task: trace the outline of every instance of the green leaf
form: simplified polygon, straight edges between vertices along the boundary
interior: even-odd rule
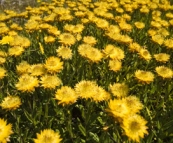
[[[92,138],[94,141],[99,143],[100,142],[98,137],[97,134],[95,134],[91,132],[89,132],[89,134]]]
[[[81,125],[83,124],[79,124],[78,127],[81,132],[85,137],[86,135],[86,131],[84,127]]]

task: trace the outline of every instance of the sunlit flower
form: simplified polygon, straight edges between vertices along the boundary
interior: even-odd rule
[[[30,68],[30,64],[25,61],[23,61],[18,65],[16,67],[18,75],[19,74],[23,74],[28,73],[28,72]]]
[[[145,26],[146,25],[142,22],[136,22],[134,23],[136,27],[136,28],[141,29],[143,29]]]
[[[0,79],[2,79],[6,76],[6,72],[8,72],[2,67],[0,67]]]
[[[140,142],[140,138],[144,138],[144,135],[149,133],[147,131],[148,127],[146,125],[147,123],[148,122],[139,115],[135,114],[134,115],[130,115],[125,118],[122,123],[121,126],[124,130],[124,134],[131,140],[138,142]]]
[[[55,95],[55,99],[58,100],[58,104],[67,105],[75,103],[77,100],[78,96],[75,92],[75,90],[70,87],[66,86],[62,86],[61,88],[57,90]]]
[[[55,132],[51,129],[44,129],[44,131],[43,129],[39,135],[37,132],[37,137],[38,138],[34,139],[34,143],[60,143],[62,139],[61,140],[60,136],[58,132]]]
[[[33,64],[35,65],[31,65],[28,71],[32,76],[39,76],[44,74],[45,73],[45,69],[43,64]]]
[[[65,45],[74,45],[76,41],[75,37],[71,34],[69,33],[62,33],[64,34],[60,34],[59,38],[59,42]]]
[[[7,122],[3,119],[0,118],[0,142],[5,143],[11,140],[9,139],[11,134],[13,133],[12,129],[12,125],[11,124],[7,124]]]
[[[110,89],[112,94],[117,97],[119,98],[127,96],[129,92],[129,89],[127,85],[123,83],[115,83],[112,85],[110,85]]]
[[[72,58],[72,51],[69,47],[65,46],[60,46],[56,51],[58,55],[58,56],[63,57],[61,58],[67,60]]]
[[[142,48],[138,43],[134,42],[132,43],[130,43],[129,47],[128,47],[131,52],[139,52]]]
[[[56,73],[60,72],[63,68],[63,62],[60,61],[60,58],[52,56],[52,57],[47,58],[45,63],[45,67],[49,73]]]
[[[114,71],[115,72],[119,71],[120,69],[121,71],[122,66],[122,62],[118,60],[109,60],[109,65],[108,65],[110,70]]]
[[[63,82],[55,75],[45,75],[41,77],[41,81],[40,82],[42,87],[50,89],[55,89],[57,85],[58,86]]]
[[[75,90],[78,97],[79,95],[79,97],[87,99],[92,98],[95,96],[97,96],[96,92],[97,94],[96,88],[97,90],[97,84],[93,81],[89,81],[83,80],[81,81],[75,85]]]
[[[172,78],[173,77],[173,73],[172,69],[169,68],[164,66],[159,66],[155,68],[156,71],[158,75],[164,78]]]
[[[139,56],[144,59],[146,60],[150,60],[152,58],[151,55],[147,49],[141,48],[139,52]]]
[[[135,72],[135,76],[139,82],[145,83],[149,84],[150,83],[154,80],[154,74],[153,73],[149,71],[138,70]]]
[[[10,110],[14,110],[18,108],[21,104],[21,100],[18,96],[14,96],[8,95],[10,96],[5,97],[0,105],[3,109]]]
[[[155,57],[156,61],[161,62],[168,62],[170,58],[170,55],[165,53],[161,53],[157,54],[154,54],[154,59]]]
[[[15,46],[8,49],[8,54],[11,56],[15,56],[15,57],[19,56],[24,52],[24,48],[21,46]]]
[[[84,43],[92,45],[95,45],[97,42],[98,41],[94,38],[96,37],[90,36],[84,36],[83,39]]]
[[[19,81],[17,82],[15,86],[16,86],[17,90],[24,92],[32,92],[36,89],[34,88],[39,86],[39,82],[37,78],[26,74],[22,75],[20,78],[19,76]]]
[[[9,44],[9,43],[14,41],[14,38],[11,36],[5,36],[1,39],[3,40],[0,40],[0,44],[4,45],[5,44]]]
[[[135,96],[131,95],[131,96],[124,97],[122,100],[124,101],[122,102],[125,102],[131,112],[131,114],[134,113],[134,114],[139,112],[143,107],[143,105],[140,101],[139,98],[138,98]]]
[[[47,43],[54,43],[55,41],[55,37],[51,36],[46,36],[45,38],[44,36],[44,41]]]

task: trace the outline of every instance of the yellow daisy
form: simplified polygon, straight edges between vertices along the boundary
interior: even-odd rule
[[[145,83],[149,84],[149,83],[153,82],[154,78],[154,74],[153,73],[149,71],[138,70],[135,72],[135,76],[139,82]]]
[[[19,56],[24,52],[24,48],[21,46],[15,46],[8,49],[8,54],[11,56],[15,56],[15,57]]]
[[[87,99],[92,98],[95,96],[97,96],[96,92],[97,94],[97,87],[98,87],[96,83],[93,81],[89,81],[83,80],[81,81],[75,85],[75,89],[76,93],[79,97]]]
[[[142,22],[136,22],[134,23],[136,27],[136,28],[141,29],[143,29],[145,26],[146,25]]]
[[[8,141],[10,141],[10,139],[9,139],[11,134],[13,133],[12,129],[12,125],[11,124],[7,124],[7,122],[3,119],[0,118],[0,142],[5,143]]]
[[[130,115],[125,118],[124,119],[121,125],[121,126],[124,130],[125,135],[131,140],[138,142],[140,142],[140,138],[144,138],[144,135],[149,133],[147,131],[148,127],[146,125],[147,123],[148,122],[139,115],[135,114],[134,115]]]
[[[45,75],[41,77],[41,81],[40,82],[42,87],[51,89],[55,89],[56,87],[57,86],[58,86],[62,83],[60,79],[55,75]]]
[[[23,75],[20,77],[19,76],[19,81],[17,82],[15,86],[16,86],[17,90],[24,92],[32,92],[36,89],[34,88],[39,86],[39,82],[37,78],[30,75],[25,74]]]
[[[138,98],[135,96],[132,95],[130,96],[125,97],[121,100],[123,100],[123,102],[125,102],[132,114],[133,112],[134,114],[138,112],[143,108],[143,104],[140,102],[139,98]]]
[[[18,96],[14,96],[8,95],[10,96],[5,97],[1,104],[0,105],[3,109],[10,110],[14,110],[18,108],[21,104],[21,100]]]
[[[45,66],[46,70],[50,73],[56,73],[60,72],[63,68],[63,62],[60,61],[60,58],[53,56],[51,58],[50,56],[47,60],[46,58]]]
[[[38,138],[34,139],[34,143],[60,143],[62,139],[60,137],[59,133],[55,132],[51,129],[44,129],[44,131],[43,129],[39,135],[37,132],[37,137]]]
[[[0,67],[0,79],[3,79],[6,75],[6,70],[4,68]]]
[[[91,36],[84,36],[83,38],[83,42],[87,44],[94,45],[97,43],[97,39],[96,41],[95,37]]]
[[[147,49],[141,48],[139,52],[139,56],[144,59],[146,60],[150,60],[152,58],[151,55]]]
[[[156,61],[161,62],[166,62],[170,59],[170,55],[165,53],[161,53],[157,54],[154,54],[154,59],[155,57]]]
[[[76,102],[78,98],[77,93],[76,95],[75,90],[70,87],[66,86],[62,86],[61,88],[57,90],[55,95],[55,99],[58,100],[58,104],[67,105],[72,104]]]
[[[69,47],[65,46],[60,46],[56,51],[58,55],[58,56],[63,57],[61,58],[67,60],[72,58],[72,51]]]
[[[173,73],[172,69],[169,68],[164,66],[159,66],[155,68],[157,74],[162,77],[165,78],[172,78],[173,77]]]
[[[29,73],[33,76],[39,76],[44,74],[45,73],[45,69],[43,64],[33,64],[35,65],[31,65],[29,71]]]
[[[18,75],[19,74],[24,74],[28,73],[28,72],[30,68],[30,64],[28,62],[24,61],[23,61],[18,65],[16,67]]]
[[[76,41],[75,37],[71,34],[69,33],[63,33],[59,35],[59,42],[65,45],[74,45]]]
[[[108,65],[110,70],[114,71],[115,72],[119,71],[120,69],[121,71],[122,66],[122,62],[118,60],[109,60],[109,65]]]
[[[118,97],[118,98],[127,96],[129,92],[129,89],[127,85],[123,83],[115,83],[112,85],[110,85],[110,89],[112,94],[117,97]]]
[[[54,43],[55,41],[55,37],[51,36],[46,36],[45,38],[44,36],[44,41],[47,43]]]
[[[0,65],[5,63],[6,62],[6,58],[0,57]]]

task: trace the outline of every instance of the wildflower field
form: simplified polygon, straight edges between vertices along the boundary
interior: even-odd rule
[[[24,11],[20,12],[5,9],[0,15],[0,143],[112,143],[173,143],[173,43],[173,6],[169,0],[70,0],[53,0],[49,2],[38,1],[35,7],[27,6]]]

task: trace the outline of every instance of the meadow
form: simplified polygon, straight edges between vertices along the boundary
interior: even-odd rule
[[[39,0],[34,7],[28,6],[20,11],[5,9],[0,13],[0,143],[108,143],[173,143],[173,138],[173,70],[173,6],[169,0],[87,0],[53,0],[46,2]]]

